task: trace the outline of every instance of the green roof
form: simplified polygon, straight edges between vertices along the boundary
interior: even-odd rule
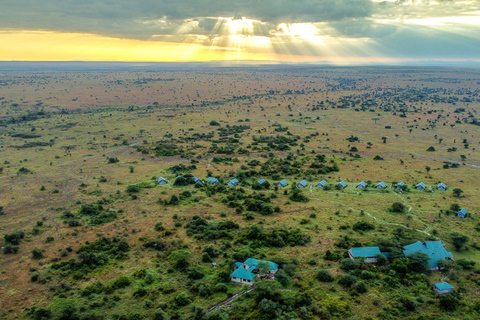
[[[419,241],[410,245],[404,246],[404,254],[406,258],[411,254],[418,252],[424,253],[430,257],[429,264],[430,268],[434,268],[438,267],[438,261],[442,259],[451,258],[453,257],[452,253],[448,252],[443,245],[442,241],[427,241],[423,243]]]
[[[231,274],[231,278],[232,277],[248,280],[253,280],[253,279],[256,274],[252,272],[256,269],[256,268],[259,262],[267,262],[270,266],[270,272],[274,271],[278,268],[278,264],[274,263],[274,262],[249,258],[244,263],[238,262],[235,263],[235,267],[238,268]],[[248,269],[249,270],[246,269],[244,265],[246,265]]]
[[[370,257],[374,257],[378,254],[381,254],[379,247],[378,246],[376,247],[354,247],[350,249],[354,258],[357,257],[363,257],[367,258]]]
[[[454,287],[448,283],[446,282],[442,282],[440,283],[436,283],[435,286],[437,289],[442,291],[446,290],[450,290],[454,289]]]

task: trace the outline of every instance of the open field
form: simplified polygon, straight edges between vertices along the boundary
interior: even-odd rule
[[[286,268],[289,280],[282,290],[282,302],[296,305],[280,314],[261,310],[254,291],[232,302],[232,308],[210,314],[210,318],[253,319],[269,318],[340,319],[418,319],[423,313],[426,319],[477,319],[480,308],[480,206],[478,202],[480,169],[480,128],[477,113],[480,109],[480,69],[380,67],[349,68],[269,66],[246,68],[173,68],[149,71],[147,66],[133,70],[65,70],[28,72],[21,70],[0,71],[0,207],[0,234],[7,235],[24,231],[17,245],[0,240],[1,249],[10,248],[16,253],[0,253],[0,319],[38,318],[38,309],[52,310],[51,319],[61,318],[61,310],[75,310],[72,314],[91,319],[176,319],[201,318],[203,310],[243,289],[228,282],[234,261],[250,257],[275,261]],[[376,275],[365,282],[369,290],[363,294],[337,283],[347,272],[339,266],[351,246],[379,246],[383,249],[395,250],[418,240],[442,240],[455,259],[476,262],[474,268],[454,268],[448,272],[426,272],[426,276],[408,274],[403,278],[387,267],[361,267]],[[444,276],[459,291],[457,310],[443,311],[430,286]],[[190,174],[204,180],[209,176],[220,178],[220,186],[174,185],[176,176]],[[289,233],[293,242],[278,238],[268,245],[250,235],[254,225],[266,234],[280,229]],[[329,269],[338,281],[324,284],[315,278],[319,270]],[[455,232],[468,236],[468,244],[456,252],[452,239]],[[468,210],[467,218],[461,219],[450,209],[454,203]],[[269,189],[255,190],[255,182],[264,178],[272,184]],[[396,201],[405,205],[404,213],[393,213],[390,209]],[[294,186],[305,178],[310,185],[296,193]],[[402,180],[410,189],[402,194],[394,187]],[[367,222],[373,229],[355,230],[356,222]],[[109,245],[87,246],[104,237],[109,239]],[[237,176],[241,184],[232,188],[226,186],[228,181]],[[304,293],[311,297],[310,303],[293,301]],[[329,190],[314,187],[322,179],[329,183]],[[203,218],[207,226],[197,230],[191,226]],[[370,183],[366,191],[355,188],[361,180]],[[286,188],[274,188],[282,178],[290,181]],[[154,183],[160,175],[169,181],[165,186]],[[414,190],[419,181],[428,185],[426,191]],[[216,253],[205,256],[204,249],[212,244]],[[448,185],[446,192],[435,189],[439,181]],[[334,185],[343,180],[349,185],[338,191]],[[411,297],[422,297],[414,300],[415,307],[404,307]],[[388,184],[385,190],[374,189],[381,180]],[[397,285],[385,285],[386,277],[395,278]],[[327,251],[339,256],[335,259],[324,259]],[[181,254],[188,265],[178,266]],[[457,198],[452,191],[457,188],[463,191]],[[127,277],[123,285],[116,280]]]

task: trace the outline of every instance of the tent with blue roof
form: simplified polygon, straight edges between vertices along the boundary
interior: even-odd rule
[[[447,188],[447,187],[444,183],[440,182],[437,186],[437,189],[441,191],[445,191]]]
[[[267,181],[264,179],[262,179],[256,182],[261,185],[262,185]]]
[[[453,256],[452,253],[447,251],[441,241],[427,241],[423,243],[419,241],[418,242],[402,247],[405,248],[403,252],[405,257],[418,252],[424,253],[431,258],[428,262],[429,268],[431,270],[438,270],[438,261],[442,259],[452,260]]]
[[[403,189],[401,188],[407,185],[403,182],[400,182],[396,184],[396,188],[399,189]]]
[[[303,188],[308,185],[308,182],[305,180],[303,180],[297,184],[297,188]]]
[[[157,180],[158,184],[167,184],[167,180],[165,178],[161,177],[160,176]]]
[[[342,189],[346,187],[347,185],[348,184],[344,181],[342,181],[337,184],[341,189]]]
[[[365,181],[361,181],[361,182],[357,184],[357,188],[361,189],[365,189],[367,187],[367,183]]]
[[[195,184],[204,184],[202,180],[196,177],[193,177],[192,179]]]
[[[457,217],[464,218],[465,218],[467,214],[467,210],[464,208],[463,208],[457,212]]]
[[[238,184],[239,180],[235,178],[231,180],[227,183],[228,185],[229,186],[236,186]]]
[[[219,182],[220,181],[216,178],[212,177],[208,177],[207,181],[212,184],[215,184]]]
[[[316,186],[320,188],[322,188],[327,185],[327,182],[324,180],[323,180],[319,182]]]
[[[288,181],[285,179],[281,181],[277,184],[278,186],[279,187],[284,187],[288,185]]]
[[[383,189],[387,187],[386,183],[382,181],[383,182],[378,183],[376,186],[377,189]]]
[[[426,187],[426,185],[422,182],[421,182],[416,185],[416,189],[420,190],[424,190]]]

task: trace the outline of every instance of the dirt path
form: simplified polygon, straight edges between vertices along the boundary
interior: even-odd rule
[[[238,293],[233,296],[226,299],[221,302],[214,305],[208,309],[206,311],[207,314],[218,309],[223,306],[228,304],[235,299],[254,290],[255,288],[253,285],[249,290],[241,292]]]
[[[96,154],[83,157],[82,160],[85,160],[100,156],[104,156],[103,155],[112,153],[117,151],[127,149],[125,148],[133,147],[139,144],[142,141],[136,141],[136,142],[120,147],[115,148],[110,150],[101,152]]]
[[[419,220],[421,222],[427,226],[428,227],[424,230],[417,229],[409,227],[403,224],[397,223],[388,222],[383,220],[364,210],[363,209],[363,212],[371,218],[375,220],[377,223],[382,224],[397,226],[407,229],[415,230],[415,231],[423,233],[428,235],[431,236],[431,234],[427,232],[430,228],[430,226],[423,222]],[[313,197],[313,199],[324,201],[327,201],[333,203],[339,204],[352,210],[357,211],[362,211],[358,209],[354,208],[347,204],[338,201],[322,199]]]

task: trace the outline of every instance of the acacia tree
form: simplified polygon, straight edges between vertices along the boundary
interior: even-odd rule
[[[468,243],[469,239],[469,237],[465,235],[461,234],[457,232],[455,232],[451,234],[451,238],[452,242],[455,247],[456,250],[459,251]]]
[[[454,197],[460,198],[464,192],[463,190],[459,188],[456,188],[452,190]]]

